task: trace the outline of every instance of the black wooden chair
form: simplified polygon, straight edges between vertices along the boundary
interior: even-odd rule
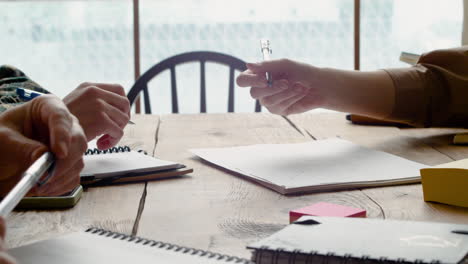
[[[147,71],[138,79],[130,90],[127,95],[131,105],[134,103],[140,92],[143,92],[144,109],[146,114],[152,114],[148,89],[148,82],[154,78],[155,76],[168,69],[170,70],[171,89],[172,101],[172,113],[179,113],[176,76],[176,65],[190,62],[199,61],[200,63],[200,71],[201,75],[200,82],[200,113],[206,113],[206,85],[205,62],[212,62],[229,66],[229,79],[228,102],[228,112],[234,112],[234,74],[235,70],[244,71],[246,68],[245,62],[235,57],[225,54],[216,52],[204,51],[196,51],[194,52],[189,52],[173,56],[162,61],[152,67]],[[261,112],[261,107],[257,99],[255,106],[255,112]]]

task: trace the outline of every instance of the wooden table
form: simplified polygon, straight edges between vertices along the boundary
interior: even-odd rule
[[[189,177],[125,185],[91,188],[86,190],[80,202],[72,209],[60,211],[47,211],[15,212],[7,220],[8,224],[7,247],[14,247],[88,227],[94,226],[134,235],[248,258],[250,253],[245,246],[282,228],[288,224],[288,210],[323,201],[367,209],[368,218],[416,220],[457,223],[468,223],[468,208],[423,202],[420,184],[323,193],[295,196],[285,196],[235,176],[226,171],[211,166],[192,155],[188,148],[233,146],[263,143],[294,143],[333,137],[340,137],[365,146],[395,154],[425,164],[434,165],[468,157],[468,147],[450,145],[454,133],[464,131],[460,129],[401,129],[393,127],[359,126],[348,123],[342,113],[308,113],[287,118],[265,113],[258,114],[208,114],[151,116],[145,115],[132,117],[136,124],[127,127],[123,144],[144,149],[159,158],[178,161],[194,168],[194,172]]]

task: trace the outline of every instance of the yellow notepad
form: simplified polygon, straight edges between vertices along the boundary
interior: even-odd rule
[[[429,168],[424,168],[420,170],[424,196],[425,201],[439,202],[441,203],[465,207],[468,207],[468,192],[466,191],[468,184],[468,159],[465,159],[439,165]]]
[[[458,144],[463,145],[468,144],[468,133],[459,133],[461,134],[456,134],[453,140],[454,145],[455,144]]]

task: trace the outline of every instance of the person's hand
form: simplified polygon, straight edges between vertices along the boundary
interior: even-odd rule
[[[84,130],[88,141],[89,141],[103,134],[105,134],[97,140],[97,145],[99,149],[107,149],[116,145],[123,136],[123,130],[130,119],[130,105],[122,86],[115,84],[89,83],[83,83],[70,93],[63,100],[72,114],[76,116]]]
[[[237,84],[241,87],[252,87],[250,91],[251,96],[256,99],[272,113],[280,115],[286,115],[299,113],[322,106],[323,102],[323,95],[319,85],[317,85],[318,75],[318,69],[310,65],[297,62],[286,59],[266,61],[259,63],[247,63],[247,70],[241,73],[237,78]],[[272,73],[273,82],[270,88],[265,75],[266,71]]]
[[[78,120],[69,111],[60,99],[51,95],[43,95],[29,102],[6,111],[0,115],[0,144],[2,148],[0,155],[0,195],[5,196],[20,179],[23,172],[46,151],[51,151],[56,157],[55,172],[46,184],[32,188],[28,196],[54,196],[66,193],[74,189],[80,182],[79,173],[83,167],[83,154],[87,147],[86,138]]]
[[[4,244],[4,242],[6,231],[4,218],[0,217],[0,264],[14,264],[16,263],[13,258],[6,253],[6,250]]]

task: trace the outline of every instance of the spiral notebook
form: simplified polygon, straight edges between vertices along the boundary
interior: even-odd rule
[[[343,218],[305,216],[269,237],[248,246],[248,248],[254,250],[252,258],[257,264],[274,263],[280,264],[307,263],[408,263],[468,263],[468,225],[405,221],[373,219]]]
[[[142,151],[133,151],[127,146],[119,146],[104,150],[100,150],[96,148],[91,148],[86,151],[84,158],[84,168],[80,174],[81,183],[87,185],[98,185],[110,183],[117,183],[135,181],[142,181],[146,180],[170,177],[179,176],[192,172],[193,170],[179,163],[175,162],[158,159],[148,155]]]
[[[77,264],[100,263],[123,264],[136,263],[140,264],[169,263],[177,264],[182,263],[200,264],[231,263],[243,264],[252,263],[248,260],[236,257],[171,244],[117,233],[95,228],[91,228],[84,232],[73,233],[62,237],[43,241],[13,249],[8,250],[9,254],[16,258],[17,262],[23,264],[41,263],[58,264]]]

